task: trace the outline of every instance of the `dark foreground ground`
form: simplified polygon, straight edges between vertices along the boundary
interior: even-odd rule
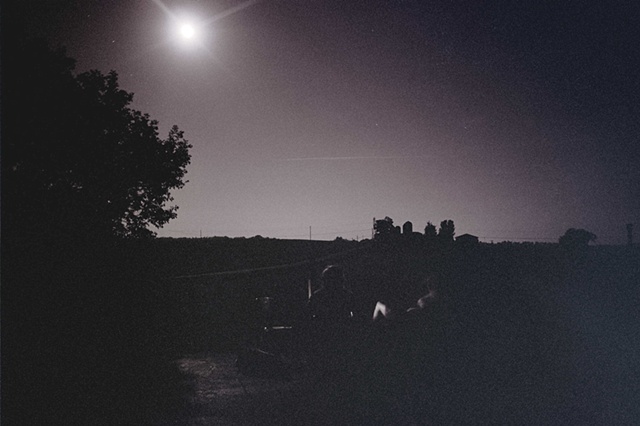
[[[634,425],[640,422],[640,330],[638,318],[640,271],[639,252],[623,247],[596,247],[580,252],[562,250],[556,246],[487,245],[472,249],[327,243],[313,248],[273,241],[161,241],[107,250],[93,246],[79,248],[20,245],[11,248],[15,261],[8,265],[3,250],[2,424],[140,424],[163,425],[254,424],[554,424]],[[305,369],[269,377],[240,374],[234,364],[245,335],[256,325],[254,298],[267,295],[281,301],[280,321],[292,321],[305,298],[308,275],[316,276],[324,263],[343,263],[359,305],[363,331],[354,342],[363,342],[345,370],[319,373]],[[408,307],[429,284],[441,290],[443,311],[422,326],[393,324],[375,329],[365,322],[378,298]],[[207,274],[242,269],[242,274]],[[294,265],[269,270],[270,265]],[[317,261],[309,267],[310,252]]]
[[[431,362],[405,362],[407,357],[420,358],[409,343],[399,347],[395,337],[404,330],[390,329],[383,331],[384,338],[359,364],[365,371],[344,370],[338,377],[307,374],[266,378],[237,372],[234,353],[203,353],[188,355],[175,361],[186,386],[184,410],[162,424],[208,425],[213,424],[526,424],[635,425],[640,419],[640,344],[637,315],[637,290],[618,293],[622,287],[612,293],[622,297],[611,297],[611,290],[582,289],[558,295],[558,303],[565,304],[567,317],[572,319],[554,333],[539,335],[522,335],[526,330],[497,330],[491,333],[479,327],[464,331],[454,324],[456,336],[438,339],[437,344],[449,345],[444,356],[429,358]]]

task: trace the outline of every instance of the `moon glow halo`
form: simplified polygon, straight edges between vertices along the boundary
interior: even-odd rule
[[[191,40],[195,38],[197,34],[196,28],[190,23],[188,22],[184,22],[180,24],[179,29],[179,33],[182,38],[186,40]]]

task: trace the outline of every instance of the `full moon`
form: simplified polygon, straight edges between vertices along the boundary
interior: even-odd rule
[[[196,32],[195,27],[191,24],[186,22],[181,24],[179,28],[179,32],[183,39],[190,40],[192,39],[196,36]]]

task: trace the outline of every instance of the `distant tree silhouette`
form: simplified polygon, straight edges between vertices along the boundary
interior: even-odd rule
[[[424,235],[426,239],[431,240],[435,240],[437,236],[437,231],[436,226],[431,223],[432,222],[427,222],[427,224],[424,230]]]
[[[441,241],[446,242],[453,242],[455,233],[455,228],[453,220],[445,220],[440,223],[440,227],[438,233],[438,237]]]
[[[394,237],[397,232],[396,228],[393,224],[393,219],[387,216],[383,219],[378,220],[374,220],[374,239],[379,240],[388,240]]]
[[[13,51],[14,57],[5,74],[5,117],[2,150],[3,200],[3,220],[9,220],[11,224],[44,229],[58,228],[63,232],[93,232],[121,237],[139,237],[153,235],[149,225],[160,227],[176,216],[176,206],[166,206],[173,200],[169,191],[183,186],[186,167],[190,163],[189,145],[181,130],[173,125],[166,140],[158,137],[158,123],[146,114],[130,108],[133,94],[120,89],[115,70],[105,75],[95,70],[74,76],[74,60],[66,56],[64,50],[51,51],[44,41],[31,41]]]
[[[559,239],[560,245],[568,247],[586,247],[591,242],[597,239],[596,235],[590,232],[583,229],[579,229],[569,228]]]

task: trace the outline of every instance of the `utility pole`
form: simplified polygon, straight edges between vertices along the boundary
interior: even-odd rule
[[[309,226],[309,268],[307,284],[307,300],[311,300],[310,299],[313,293],[313,285],[312,281],[313,277],[313,272],[315,260],[314,261],[312,242],[312,233],[311,226]]]

